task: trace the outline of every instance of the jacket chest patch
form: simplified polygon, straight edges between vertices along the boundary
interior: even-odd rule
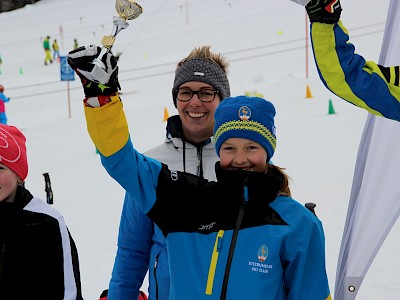
[[[251,269],[249,269],[253,272],[262,273],[269,273],[273,268],[272,264],[265,263],[269,255],[269,250],[266,244],[262,244],[259,248],[257,252],[257,256],[258,260],[256,261],[250,261],[249,260],[248,265]]]

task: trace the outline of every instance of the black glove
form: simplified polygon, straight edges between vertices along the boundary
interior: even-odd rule
[[[83,46],[69,52],[68,57],[68,63],[80,78],[84,89],[85,97],[94,97],[102,95],[112,95],[120,89],[118,78],[118,71],[117,60],[110,51],[106,51],[98,46],[95,45]]]
[[[306,10],[308,14],[309,18],[311,22],[317,22],[331,24],[337,23],[339,21],[342,9],[339,0],[311,0],[306,6]]]

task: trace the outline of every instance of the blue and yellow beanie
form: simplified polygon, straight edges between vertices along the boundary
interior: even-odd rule
[[[215,120],[214,131],[214,139],[216,150],[218,157],[222,145],[228,138],[243,138],[255,141],[264,147],[267,153],[269,161],[272,157],[276,148],[276,131],[274,123],[274,117],[276,113],[275,109],[272,103],[262,98],[257,97],[239,96],[227,98],[219,104],[214,116]]]

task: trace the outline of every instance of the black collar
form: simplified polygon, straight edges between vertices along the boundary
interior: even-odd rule
[[[279,191],[280,191],[283,179],[282,174],[269,172],[265,174],[266,173],[240,170],[226,170],[222,169],[219,162],[217,162],[215,167],[218,183],[222,186],[224,190],[234,190],[239,189],[243,190],[243,186],[247,186],[248,194],[248,201],[261,201],[269,203],[275,200]]]

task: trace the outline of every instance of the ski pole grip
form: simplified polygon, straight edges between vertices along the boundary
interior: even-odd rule
[[[314,203],[308,202],[310,203],[306,203],[305,206],[305,207],[311,211],[314,215],[316,215],[315,210],[316,204]]]
[[[44,179],[45,179],[45,183],[46,199],[48,204],[53,204],[53,193],[52,191],[50,178],[48,173],[43,173]]]

